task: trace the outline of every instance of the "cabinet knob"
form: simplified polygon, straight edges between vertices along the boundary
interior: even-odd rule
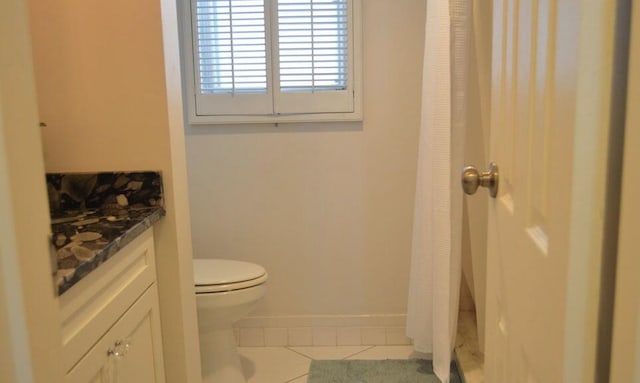
[[[123,340],[118,340],[115,342],[113,347],[107,350],[107,355],[112,356],[117,359],[119,359],[123,357],[127,354],[131,347],[131,339],[125,339]]]

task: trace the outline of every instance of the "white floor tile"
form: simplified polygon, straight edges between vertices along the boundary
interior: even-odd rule
[[[413,346],[409,345],[404,346],[376,346],[357,354],[348,357],[349,360],[374,360],[397,359],[427,358],[428,355],[420,353],[414,351]]]
[[[341,360],[355,354],[371,348],[371,346],[331,346],[333,347],[325,346],[314,346],[312,347],[290,347],[290,349],[315,360]]]
[[[281,383],[288,382],[301,376],[307,373],[310,366],[311,360],[297,353],[283,347],[239,347],[238,350],[240,355],[244,373],[249,383]]]
[[[307,383],[308,379],[308,375],[305,375],[290,381],[285,383]]]
[[[484,357],[479,346],[477,334],[475,312],[469,312],[461,311],[459,315],[458,328],[455,351],[457,356],[458,364],[459,368],[467,383],[484,383]]]

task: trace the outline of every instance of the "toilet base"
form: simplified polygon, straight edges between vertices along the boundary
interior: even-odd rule
[[[210,329],[205,333],[200,333],[200,348],[203,383],[248,383],[243,374],[232,326],[222,328],[216,329]]]

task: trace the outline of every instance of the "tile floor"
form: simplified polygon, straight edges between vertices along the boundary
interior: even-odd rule
[[[412,345],[400,345],[396,346],[305,346],[261,347],[238,347],[245,375],[250,383],[306,383],[311,360],[367,359],[371,360],[394,359],[425,358],[430,356],[413,351]],[[459,367],[467,383],[483,383],[483,356],[479,351],[474,312],[460,312],[456,350]]]
[[[466,383],[484,383],[484,357],[480,350],[478,342],[477,328],[475,312],[471,311],[460,311],[459,315],[457,336],[455,350],[458,362],[458,366],[463,376]]]
[[[250,383],[306,383],[311,360],[371,359],[375,360],[386,359],[396,359],[425,358],[424,354],[416,353],[411,345],[405,346],[320,346],[298,347],[238,347],[245,375]]]

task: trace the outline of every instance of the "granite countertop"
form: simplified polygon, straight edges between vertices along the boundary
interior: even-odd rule
[[[135,173],[85,173],[47,174],[47,182],[52,222],[52,243],[56,251],[57,271],[54,277],[59,294],[63,293],[110,258],[118,251],[149,228],[165,214],[162,196],[162,176],[156,172],[137,172]]]

